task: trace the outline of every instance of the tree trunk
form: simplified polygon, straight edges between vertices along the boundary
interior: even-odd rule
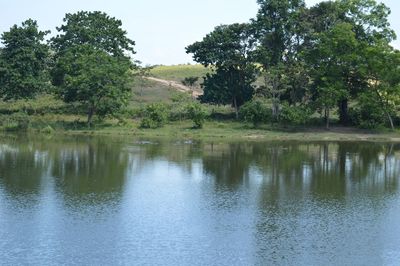
[[[90,107],[88,111],[88,116],[87,123],[90,128],[92,124],[92,121],[94,113],[94,107]]]
[[[390,124],[392,130],[396,130],[395,129],[394,125],[393,120],[389,112],[385,111],[388,117]]]
[[[388,112],[387,104],[382,97],[377,88],[375,88],[375,91],[379,99],[383,105],[385,114],[386,114],[390,123],[391,129],[394,130],[395,130],[395,129],[392,117],[391,116],[389,110]]]
[[[349,121],[348,106],[348,99],[344,99],[340,101],[339,102],[339,114],[340,124],[344,125],[348,125]]]
[[[236,119],[239,119],[239,113],[237,101],[236,96],[233,97],[233,102],[235,110]]]
[[[330,117],[330,112],[329,108],[325,108],[325,115],[326,125],[326,129],[329,129],[330,125],[329,123]]]

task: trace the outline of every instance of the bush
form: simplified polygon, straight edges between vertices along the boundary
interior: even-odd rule
[[[142,119],[140,127],[143,128],[157,128],[161,127],[166,123],[168,115],[166,106],[164,104],[158,103],[154,103],[146,106],[143,112],[143,119]]]
[[[206,117],[206,112],[203,107],[199,102],[191,102],[193,103],[189,103],[186,107],[186,110],[188,118],[192,120],[194,123],[194,127],[197,128],[202,128]]]
[[[30,125],[30,120],[29,116],[26,113],[20,112],[7,116],[3,117],[2,122],[3,129],[7,131],[18,131],[23,132],[28,130]]]
[[[283,103],[281,111],[278,118],[280,123],[288,124],[305,125],[310,118],[312,114],[312,110],[309,107],[305,106],[291,106],[287,103]]]
[[[187,115],[187,108],[186,110],[187,103],[174,103],[170,106],[169,113],[169,120],[172,121],[181,121],[188,118]]]
[[[47,125],[47,126],[41,129],[40,132],[46,134],[52,134],[56,131],[49,125]]]
[[[247,122],[251,122],[256,128],[260,123],[264,123],[272,120],[272,113],[270,104],[265,100],[263,99],[258,99],[256,98],[244,104],[240,109],[239,114],[241,118]]]
[[[359,127],[368,129],[372,129],[382,127],[385,125],[386,117],[385,112],[383,108],[381,103],[377,100],[375,96],[368,93],[364,93],[359,96],[358,101],[355,107],[349,110],[350,119],[353,124]]]

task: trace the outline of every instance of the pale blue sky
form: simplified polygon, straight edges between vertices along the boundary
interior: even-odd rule
[[[175,64],[191,62],[191,57],[185,53],[185,47],[195,41],[201,40],[203,36],[209,32],[217,25],[238,22],[246,22],[256,14],[258,7],[255,0],[110,0],[27,0],[0,0],[0,33],[5,31],[15,24],[19,24],[26,19],[31,18],[37,20],[41,29],[50,29],[54,35],[56,32],[55,27],[61,25],[64,14],[84,10],[91,11],[98,10],[103,11],[123,21],[123,28],[127,31],[130,38],[136,41],[136,59],[140,60],[145,64]],[[391,23],[400,39],[400,0],[381,0],[392,9]],[[306,0],[308,5],[316,4],[319,0]],[[394,46],[399,49],[400,41],[395,41]]]

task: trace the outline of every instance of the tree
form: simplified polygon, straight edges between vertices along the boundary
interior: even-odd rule
[[[328,33],[345,25],[351,28],[351,38],[357,42],[357,49],[344,51],[348,54],[353,54],[353,59],[343,64],[341,74],[336,77],[345,84],[344,89],[347,91],[346,96],[338,100],[339,114],[340,122],[346,125],[349,119],[348,112],[348,104],[349,100],[357,98],[358,94],[363,93],[368,85],[368,79],[361,71],[363,62],[365,47],[373,46],[382,41],[389,43],[396,36],[389,26],[388,19],[391,10],[383,4],[379,4],[374,0],[340,0],[338,1],[327,1],[319,3],[305,12],[305,27],[307,30],[304,39],[303,49],[306,51],[314,51],[321,42],[320,38],[325,38]],[[307,61],[307,65],[313,65],[315,61],[316,57],[313,58],[314,62]],[[326,60],[322,57],[321,60]]]
[[[314,100],[318,107],[324,110],[327,128],[329,128],[330,111],[340,100],[348,98],[347,80],[344,76],[344,73],[348,73],[353,65],[354,61],[359,60],[355,52],[358,48],[358,44],[352,25],[348,23],[340,23],[328,31],[319,34],[314,49],[310,50],[308,57],[312,68],[311,75],[313,79],[313,94]]]
[[[395,109],[400,103],[400,52],[394,49],[384,41],[379,45],[367,47],[365,53],[365,73],[369,80],[368,85],[369,95],[375,95],[380,107],[386,116],[390,125],[391,129],[395,129],[392,115],[397,110]]]
[[[130,63],[128,59],[121,57],[114,57],[103,51],[95,49],[88,45],[82,45],[73,49],[69,49],[58,61],[58,69],[64,73],[63,81],[59,86],[58,93],[65,102],[81,102],[87,109],[87,122],[91,126],[94,113],[103,116],[116,113],[122,107],[126,105],[130,97],[130,89],[127,85],[130,77]]]
[[[64,20],[65,24],[56,29],[61,33],[51,40],[51,44],[55,51],[56,65],[52,72],[53,84],[57,86],[59,94],[65,102],[79,102],[86,105],[88,110],[88,123],[90,126],[94,113],[102,116],[115,113],[127,103],[130,91],[127,85],[130,73],[134,66],[129,55],[134,53],[134,42],[126,37],[126,32],[121,28],[122,24],[120,20],[113,18],[102,12],[82,12],[67,14]]]
[[[191,88],[195,86],[199,79],[199,77],[195,77],[193,76],[191,77],[187,77],[182,80],[182,83],[183,85],[191,87]]]
[[[264,78],[264,85],[261,89],[265,91],[265,95],[272,99],[272,113],[274,118],[277,119],[279,114],[281,100],[287,97],[289,102],[294,104],[294,101],[301,100],[303,96],[295,95],[294,90],[299,89],[298,84],[307,85],[302,83],[304,79],[308,79],[304,77],[305,71],[297,75],[288,75],[289,72],[298,73],[294,66],[301,65],[301,58],[299,55],[304,39],[303,37],[305,30],[302,23],[305,4],[303,0],[257,0],[260,7],[256,19],[252,20],[252,25],[257,41],[256,60],[262,67],[262,71]]]
[[[293,60],[297,55],[297,51],[301,44],[302,40],[301,36],[302,32],[301,27],[301,12],[305,7],[304,0],[257,0],[260,7],[256,18],[252,22],[259,44],[257,51],[258,56],[258,60],[266,69],[270,66],[276,66],[284,62]]]
[[[97,11],[92,12],[81,11],[73,14],[67,14],[63,20],[66,23],[56,28],[60,34],[50,40],[54,50],[55,50],[59,56],[68,51],[68,49],[75,46],[84,44],[89,45],[105,52],[115,57],[123,57],[130,53],[135,54],[134,48],[135,42],[127,37],[127,32],[122,29],[122,23],[121,21],[109,16],[105,13]]]
[[[193,99],[194,97],[194,88],[199,79],[199,77],[190,76],[192,77],[187,77],[182,80],[182,84],[189,87],[191,91],[192,97]]]
[[[251,99],[254,89],[253,83],[256,78],[256,67],[252,61],[252,53],[254,52],[255,44],[251,28],[249,24],[222,25],[215,28],[213,32],[209,33],[201,42],[197,42],[191,45],[186,48],[187,53],[192,53],[195,61],[202,64],[207,67],[210,66],[214,67],[215,71],[205,77],[203,85],[204,91],[203,102],[218,103],[225,104],[230,103],[235,109],[237,118],[239,108],[243,103]]]
[[[22,26],[14,25],[8,32],[4,32],[1,37],[4,47],[0,52],[0,97],[6,100],[17,99],[32,98],[40,92],[45,90],[48,86],[49,79],[47,74],[48,66],[49,50],[46,44],[43,43],[44,38],[50,31],[40,31],[36,21],[29,19],[22,23]]]

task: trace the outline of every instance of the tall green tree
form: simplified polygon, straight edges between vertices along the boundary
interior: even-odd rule
[[[0,97],[6,100],[17,99],[23,99],[32,98],[40,92],[45,90],[49,85],[48,68],[49,50],[47,45],[43,42],[45,37],[50,31],[39,31],[37,21],[29,19],[23,22],[21,26],[14,25],[9,31],[2,34],[1,39],[4,47],[0,52]]]
[[[101,12],[81,12],[73,14],[67,14],[64,19],[64,24],[58,28],[59,34],[50,41],[55,53],[56,63],[52,73],[53,83],[58,89],[58,93],[65,102],[80,102],[87,107],[88,123],[90,126],[94,114],[102,116],[115,113],[126,105],[130,92],[127,86],[129,79],[130,72],[134,67],[130,56],[134,53],[134,42],[127,37],[127,32],[122,29],[122,22]]]
[[[205,102],[224,104],[230,103],[235,108],[237,118],[239,108],[243,103],[250,99],[254,91],[253,83],[256,78],[256,67],[253,63],[252,57],[255,47],[255,42],[250,25],[245,23],[241,24],[236,23],[231,25],[222,25],[215,28],[214,31],[206,35],[202,41],[194,43],[186,48],[187,53],[192,53],[195,61],[202,64],[207,67],[212,66],[215,71],[207,75],[203,84],[204,90],[204,95],[201,99]]]
[[[303,98],[293,91],[297,89],[302,90],[297,85],[301,84],[306,78],[306,73],[297,67],[302,64],[299,54],[304,38],[304,31],[302,15],[303,15],[305,8],[304,0],[258,0],[259,8],[256,19],[252,20],[252,24],[257,40],[256,61],[261,65],[265,83],[263,89],[267,92],[266,94],[272,101],[272,114],[276,120],[279,114],[281,100],[285,99],[292,103]],[[296,75],[288,75],[289,72],[296,73]]]
[[[390,13],[390,9],[383,4],[379,4],[374,0],[340,0],[336,1],[324,1],[312,7],[305,12],[305,29],[307,29],[304,40],[303,49],[307,52],[320,50],[320,46],[326,39],[328,35],[337,30],[344,25],[348,25],[351,29],[348,33],[350,38],[357,42],[357,49],[343,51],[348,55],[331,54],[337,57],[348,57],[351,53],[352,59],[341,63],[341,73],[335,72],[331,77],[341,81],[346,92],[338,101],[339,116],[341,124],[347,124],[349,120],[348,111],[348,102],[356,98],[358,94],[363,92],[368,85],[368,78],[361,72],[363,61],[365,48],[373,46],[383,41],[388,43],[394,39],[395,35],[388,22],[388,17]],[[312,73],[318,71],[319,64],[315,64],[319,59],[322,65],[326,57],[319,58],[312,56],[312,61],[307,61],[307,65],[313,66]]]
[[[327,128],[329,127],[330,111],[340,100],[348,98],[348,87],[346,75],[351,69],[355,61],[359,59],[356,52],[359,47],[352,25],[348,23],[341,23],[329,30],[319,34],[317,43],[313,49],[309,51],[309,57],[312,68],[311,74],[313,79],[312,92],[317,108],[324,110]]]
[[[131,77],[130,68],[130,61],[126,58],[111,56],[105,52],[94,48],[89,45],[82,45],[68,50],[58,61],[58,68],[64,72],[63,81],[58,88],[58,93],[65,102],[78,102],[84,105],[87,110],[87,122],[91,126],[93,115],[97,114],[102,117],[108,114],[115,114],[124,106],[128,103],[131,94],[131,90],[127,83]]]
[[[400,105],[400,52],[394,49],[384,41],[381,44],[367,47],[365,53],[365,73],[369,81],[368,84],[368,94],[372,96],[379,104],[380,108],[386,116],[391,128],[393,131],[395,127],[392,115],[397,112],[396,108]]]

